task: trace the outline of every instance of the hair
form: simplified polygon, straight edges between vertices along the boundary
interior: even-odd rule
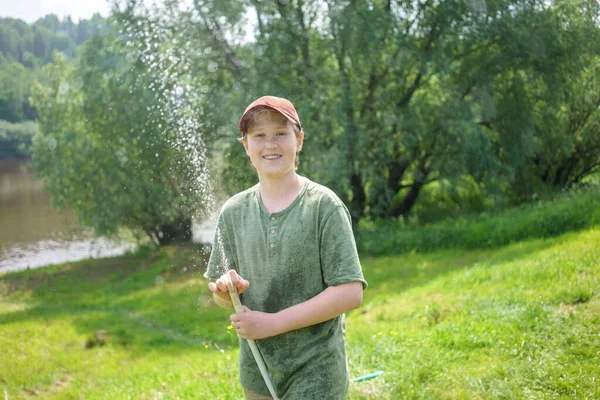
[[[286,122],[290,125],[291,125],[293,130],[296,137],[297,138],[299,138],[302,132],[302,131],[297,125],[286,119]],[[241,138],[238,138],[238,140],[241,144],[247,140],[247,132],[243,132]],[[298,169],[299,163],[299,152],[296,152],[295,163],[295,168]],[[247,126],[249,127],[252,121],[252,119],[248,122]]]

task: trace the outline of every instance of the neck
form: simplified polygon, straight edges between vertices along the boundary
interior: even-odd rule
[[[305,179],[297,174],[294,171],[287,176],[274,179],[270,179],[267,177],[259,177],[259,188],[262,200],[265,205],[270,212],[277,212],[284,208],[292,202],[301,191]]]
[[[284,197],[291,192],[294,192],[302,187],[302,178],[294,171],[283,177],[278,177],[275,179],[270,179],[269,177],[259,176],[260,188],[261,193],[272,198],[277,198]]]

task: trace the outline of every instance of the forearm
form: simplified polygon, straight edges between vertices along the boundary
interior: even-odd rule
[[[304,302],[282,310],[276,314],[277,326],[277,334],[284,333],[309,326],[332,319],[341,314],[359,307],[362,303],[362,282],[351,282],[345,284],[329,287],[316,296]]]

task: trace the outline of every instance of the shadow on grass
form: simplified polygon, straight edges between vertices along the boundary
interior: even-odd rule
[[[371,290],[365,291],[365,303],[369,303],[375,298],[379,298],[379,293],[400,293],[415,287],[424,285],[431,281],[448,274],[484,264],[491,269],[496,265],[525,257],[542,251],[552,246],[560,239],[553,238],[551,239],[539,239],[513,244],[503,248],[486,250],[443,250],[433,253],[412,253],[393,256],[365,257],[361,260],[363,265],[363,272]]]
[[[105,259],[90,260],[7,274],[0,277],[0,298],[22,303],[22,310],[0,314],[0,325],[37,321],[49,322],[56,319],[68,319],[80,334],[91,338],[97,331],[106,331],[111,337],[111,342],[122,346],[151,347],[155,350],[163,345],[169,345],[169,352],[173,351],[173,345],[183,350],[187,347],[203,347],[208,343],[222,347],[237,345],[237,338],[226,330],[229,312],[211,304],[212,298],[206,286],[207,281],[202,278],[206,264],[206,256],[195,244],[164,248],[141,255],[131,255]]]
[[[90,336],[101,330],[107,331],[118,345],[157,350],[164,348],[171,352],[176,348],[182,350],[204,346],[208,343],[221,347],[237,346],[237,337],[226,329],[230,312],[211,304],[211,296],[202,277],[207,258],[196,245],[179,246],[160,249],[143,255],[131,255],[108,259],[90,260],[0,276],[0,295],[12,301],[25,303],[22,310],[0,314],[0,325],[33,321],[48,321],[67,318],[81,335]],[[437,253],[379,257],[366,257],[362,259],[365,276],[371,288],[365,292],[365,306],[383,293],[399,293],[424,284],[441,276],[485,262],[489,267],[536,253],[554,244],[556,239],[524,242],[494,250],[448,250]]]

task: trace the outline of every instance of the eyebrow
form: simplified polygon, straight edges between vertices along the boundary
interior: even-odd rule
[[[251,128],[247,130],[247,134],[259,132],[264,132],[265,128],[260,126],[256,128]],[[273,130],[278,131],[287,131],[288,127],[287,123],[283,125],[280,125],[274,128]]]

